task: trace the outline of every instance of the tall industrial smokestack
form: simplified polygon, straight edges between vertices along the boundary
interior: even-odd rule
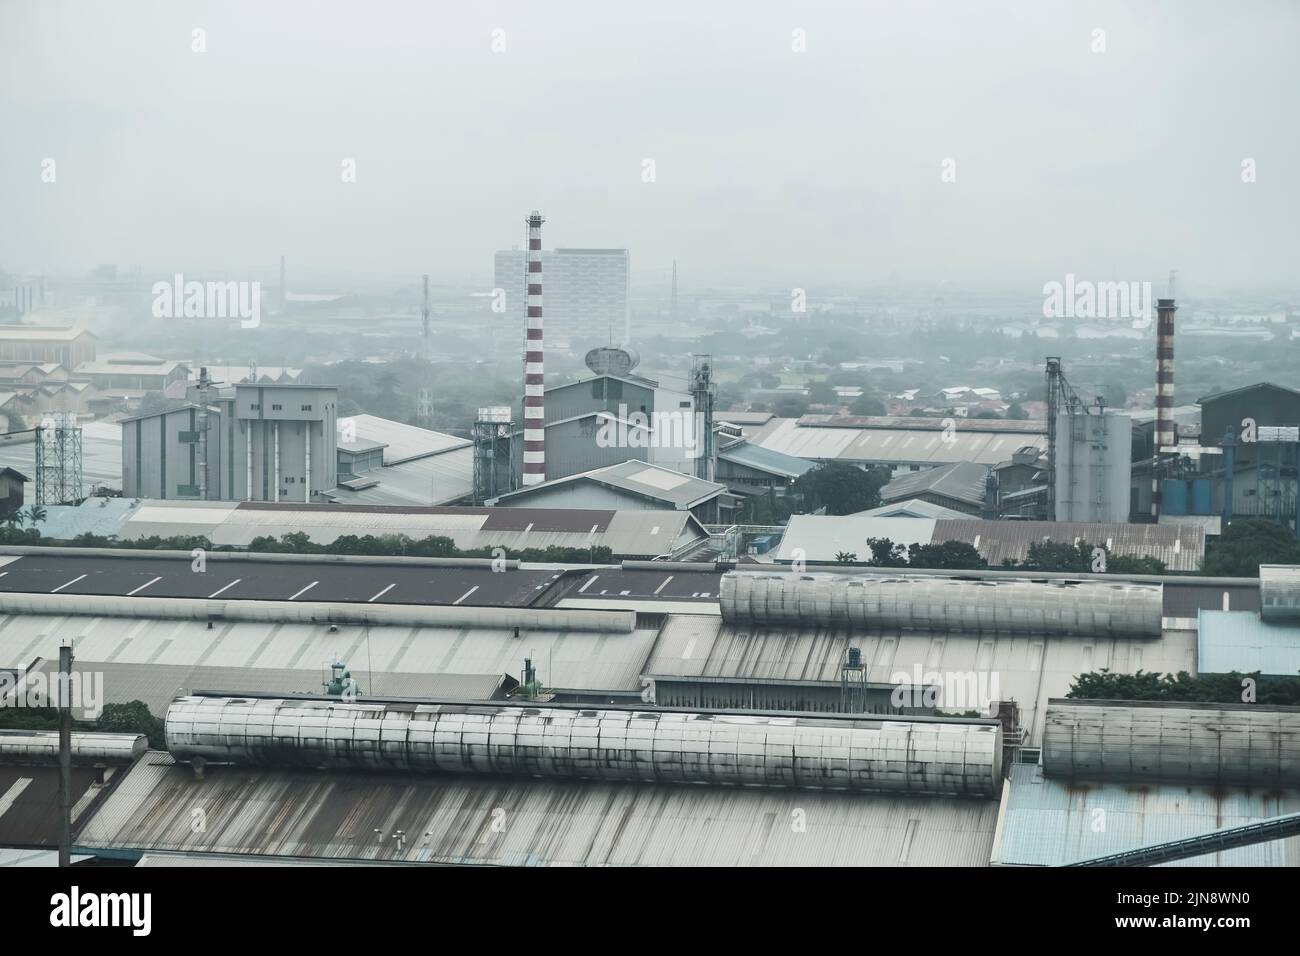
[[[280,258],[280,304],[283,309],[287,301],[286,257],[282,254]]]
[[[541,227],[544,221],[540,212],[534,210],[527,219],[528,231],[528,259],[524,415],[523,428],[524,441],[522,482],[525,487],[545,482],[544,345],[543,336],[543,308],[541,242]]]
[[[1161,453],[1171,453],[1176,450],[1177,438],[1174,417],[1174,371],[1175,299],[1169,298],[1157,300],[1157,355],[1156,414],[1153,437],[1153,463],[1152,516],[1158,519],[1161,509],[1162,499],[1160,486],[1161,476],[1158,465]]]

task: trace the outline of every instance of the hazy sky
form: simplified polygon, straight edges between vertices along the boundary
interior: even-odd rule
[[[1175,266],[1189,285],[1296,285],[1300,246],[1299,2],[849,2],[381,2],[113,2],[0,0],[0,266],[11,271],[79,272],[101,262],[142,265],[148,271],[215,269],[270,275],[282,251],[305,272],[490,276],[493,250],[521,242],[529,209],[546,213],[545,246],[630,246],[634,272],[652,276],[678,258],[684,281],[748,282],[768,287],[876,281],[896,271],[909,278],[1024,282],[1031,290],[1068,272],[1095,279],[1157,278]],[[1242,160],[1255,160],[1257,182],[1242,183]],[[343,160],[356,160],[356,182],[342,182]],[[205,30],[206,53],[193,52],[193,29]],[[956,182],[942,182],[944,160],[955,160]],[[44,160],[54,159],[55,182],[42,182]],[[644,159],[654,160],[656,182],[643,182]],[[1093,52],[1095,28],[1104,29],[1105,52]]]

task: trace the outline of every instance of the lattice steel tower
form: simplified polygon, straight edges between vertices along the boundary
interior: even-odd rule
[[[52,413],[44,417],[41,425],[36,428],[36,504],[41,505],[73,503],[83,499],[82,432],[74,414]]]

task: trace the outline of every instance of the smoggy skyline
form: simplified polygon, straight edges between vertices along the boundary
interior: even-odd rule
[[[1290,3],[1011,3],[829,4],[810,10],[793,3],[520,4],[436,6],[412,3],[85,4],[0,2],[0,210],[0,267],[13,272],[76,273],[108,261],[166,275],[170,270],[273,271],[281,253],[312,274],[490,276],[493,251],[523,242],[523,217],[534,207],[546,213],[545,246],[628,246],[636,274],[664,272],[675,257],[692,280],[757,286],[873,283],[895,273],[910,279],[1036,287],[1070,273],[1099,280],[1162,278],[1171,267],[1191,286],[1294,287],[1300,139],[1289,102],[1300,82],[1293,46],[1300,8]]]

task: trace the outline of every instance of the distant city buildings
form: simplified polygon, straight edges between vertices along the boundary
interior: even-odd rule
[[[630,339],[630,255],[627,249],[562,248],[542,251],[542,271],[545,281],[545,326],[548,343],[597,339],[606,344],[623,345]],[[507,314],[518,319],[522,331],[526,305],[525,279],[526,271],[526,251],[519,249],[498,251],[495,256],[494,284],[504,291]]]

